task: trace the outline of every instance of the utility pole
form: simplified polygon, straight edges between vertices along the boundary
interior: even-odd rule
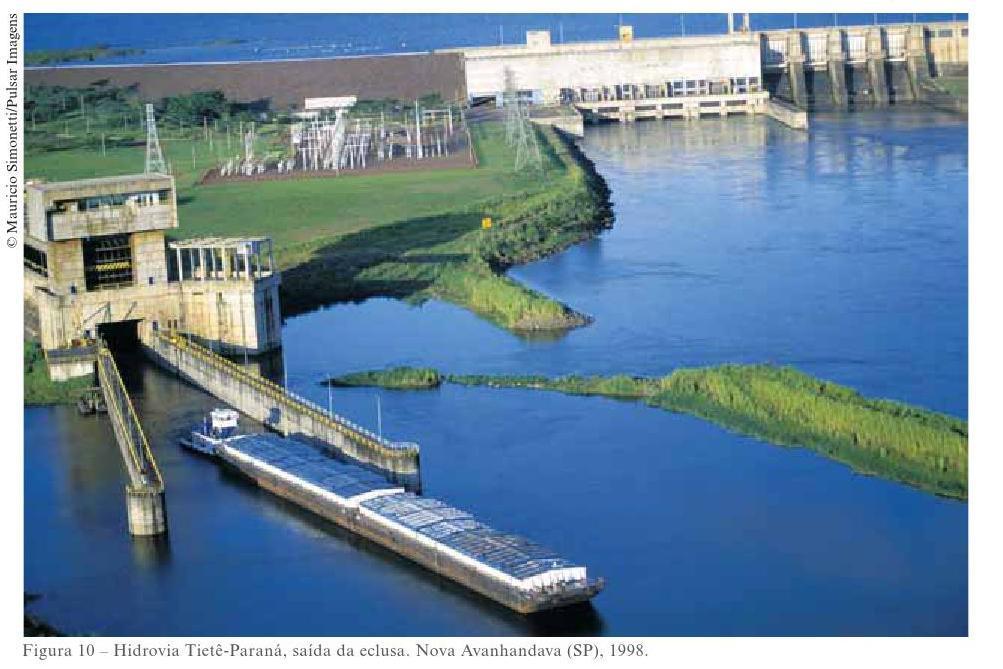
[[[420,116],[419,101],[416,99],[415,106],[416,132],[416,137],[417,159],[422,159],[423,155],[421,139],[421,121]]]

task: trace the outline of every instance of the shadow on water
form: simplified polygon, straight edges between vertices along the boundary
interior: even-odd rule
[[[258,500],[292,518],[304,527],[325,534],[333,541],[337,541],[379,562],[381,567],[391,568],[407,576],[417,586],[432,584],[438,592],[452,599],[455,604],[471,607],[478,615],[489,616],[511,629],[511,633],[550,636],[601,636],[605,627],[603,619],[590,602],[528,615],[519,614],[449,579],[434,573],[382,546],[351,532],[324,518],[308,511],[290,501],[266,491],[248,480],[244,475],[225,465],[219,467],[219,482],[239,493]]]
[[[131,543],[134,560],[137,566],[145,568],[162,567],[169,565],[171,561],[170,533],[157,536],[134,536]]]

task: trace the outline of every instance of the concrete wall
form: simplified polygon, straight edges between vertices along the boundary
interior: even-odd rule
[[[278,294],[279,276],[275,274],[256,281],[240,280],[216,281],[181,281],[179,330],[193,335],[202,342],[211,342],[214,349],[226,353],[257,353],[277,348],[281,343],[281,319]]]
[[[559,101],[561,88],[595,88],[627,83],[642,84],[660,84],[679,79],[727,79],[738,77],[760,76],[760,50],[758,37],[737,33],[733,35],[633,40],[626,43],[617,41],[531,46],[482,47],[457,50],[465,59],[467,90],[471,96],[494,95],[505,90],[505,71],[511,70],[517,89],[540,91],[544,102],[551,103]]]
[[[808,129],[808,123],[807,112],[781,101],[771,99],[766,102],[766,113],[772,118],[785,125],[794,129]]]
[[[140,333],[145,349],[154,361],[190,381],[243,413],[277,431],[287,435],[300,435],[326,445],[340,455],[378,469],[406,485],[416,487],[420,485],[418,451],[417,444],[397,445],[288,393],[285,389],[238,366],[232,362],[178,336],[146,330]]]
[[[118,207],[80,212],[52,213],[48,214],[48,221],[51,225],[49,238],[56,241],[126,233],[132,232],[160,230],[177,227],[176,213],[171,205],[156,205],[141,207],[128,204]]]
[[[166,284],[168,280],[167,261],[165,239],[163,233],[159,232],[137,232],[131,236],[133,271],[133,278],[135,284],[144,286]]]

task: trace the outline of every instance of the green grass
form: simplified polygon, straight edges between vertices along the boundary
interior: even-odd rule
[[[716,367],[680,369],[662,378],[578,376],[554,377],[533,376],[436,375],[440,380],[461,385],[534,389],[642,401],[656,408],[698,416],[731,430],[783,446],[802,446],[847,465],[859,472],[902,482],[945,497],[967,499],[968,452],[967,421],[894,401],[866,398],[849,388],[809,376],[793,368],[768,365],[725,365]],[[401,374],[395,369],[351,375],[355,379],[376,386]],[[435,370],[423,370],[429,378]]]
[[[33,405],[69,404],[75,402],[85,390],[94,386],[95,382],[93,376],[76,378],[63,382],[55,382],[50,380],[45,359],[40,347],[37,343],[24,341],[24,405]]]
[[[508,266],[542,257],[595,234],[611,221],[607,188],[585,159],[550,129],[539,132],[543,161],[542,170],[515,172],[513,150],[505,142],[501,123],[473,123],[471,131],[478,160],[478,168],[415,171],[309,179],[197,185],[201,175],[226,153],[217,137],[212,151],[202,139],[174,139],[171,130],[161,131],[163,149],[176,178],[181,226],[172,237],[268,235],[275,241],[277,263],[284,271],[282,292],[283,314],[294,315],[332,302],[386,296],[418,301],[433,298],[452,301],[512,331],[561,331],[588,323],[589,318],[502,275]],[[143,146],[114,146],[102,152],[90,139],[84,147],[78,143],[60,151],[52,147],[54,133],[61,132],[67,119],[59,117],[28,133],[27,176],[61,180],[143,171]],[[481,218],[489,214],[496,224],[489,230],[481,230]],[[268,126],[261,133],[266,138],[279,130]],[[81,118],[73,117],[76,134],[81,133]]]
[[[398,367],[393,369],[374,372],[363,372],[336,377],[328,380],[325,384],[337,387],[364,387],[377,386],[389,389],[409,389],[413,390],[438,388],[443,380],[436,370],[429,368]]]

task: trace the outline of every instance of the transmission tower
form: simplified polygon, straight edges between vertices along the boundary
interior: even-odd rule
[[[516,155],[515,162],[515,170],[518,171],[528,166],[531,170],[539,170],[542,166],[542,159],[535,132],[528,118],[528,113],[520,109],[521,122],[517,126],[515,140]]]
[[[529,111],[524,106],[517,90],[512,72],[507,67],[504,74],[505,82],[505,89],[503,96],[506,119],[506,142],[515,149],[515,170],[518,171],[527,166],[532,169],[540,169],[542,165],[542,160],[535,132],[529,120]]]
[[[159,141],[156,125],[153,104],[146,104],[146,117],[147,137],[145,171],[147,173],[155,173],[168,174],[168,169],[164,160]]]

